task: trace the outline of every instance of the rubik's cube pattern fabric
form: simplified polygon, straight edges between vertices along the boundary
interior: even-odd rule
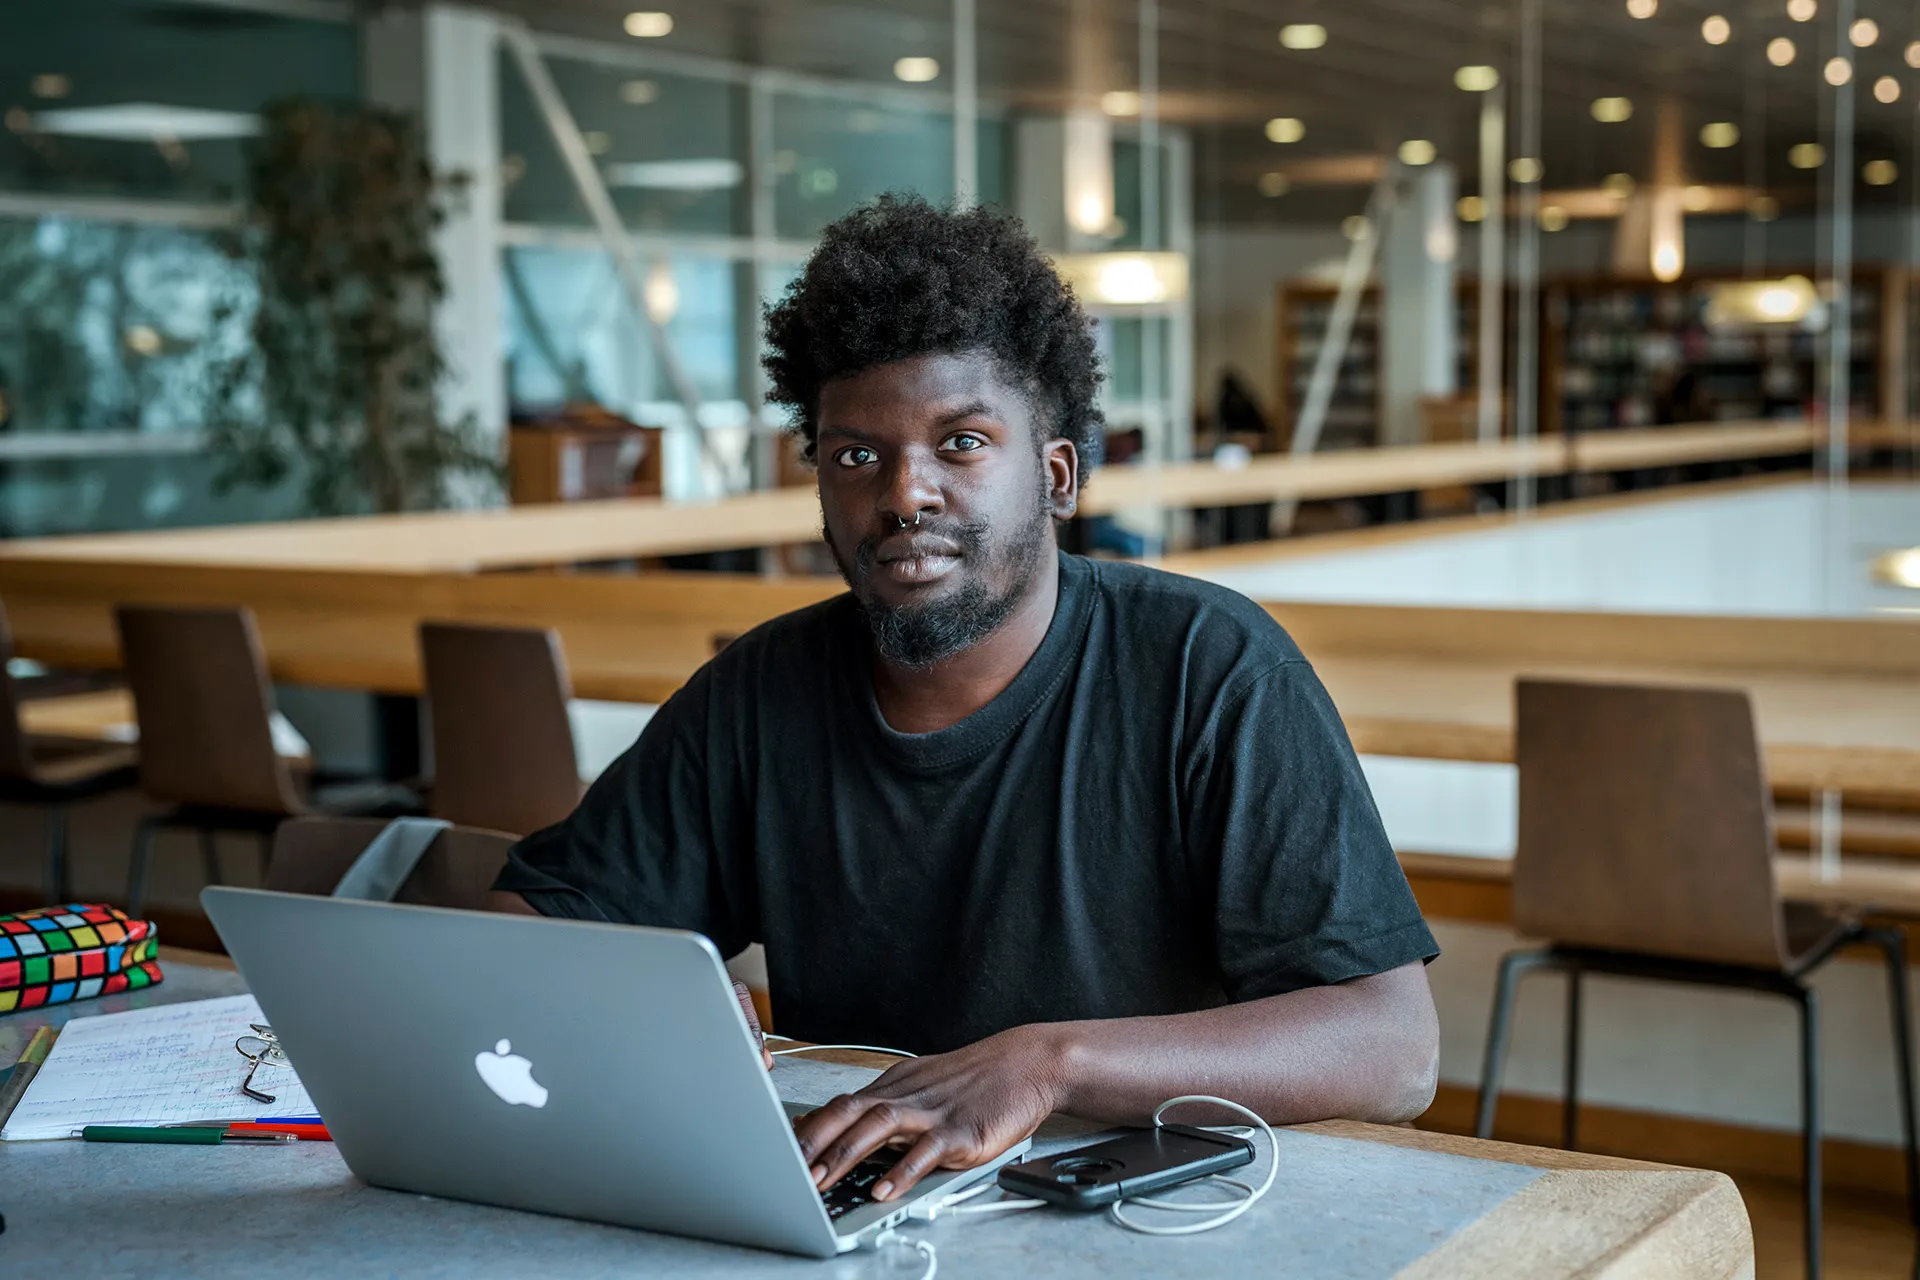
[[[0,1014],[145,987],[163,980],[156,956],[157,932],[154,922],[131,919],[121,910],[97,904],[66,904],[0,917]]]

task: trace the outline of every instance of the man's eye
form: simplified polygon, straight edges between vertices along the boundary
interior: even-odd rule
[[[863,446],[850,446],[839,451],[834,455],[837,463],[841,466],[850,468],[867,465],[877,459],[877,454],[870,448]]]
[[[980,437],[974,434],[962,432],[951,436],[944,442],[942,447],[949,450],[960,452],[974,451],[985,447],[986,442]]]

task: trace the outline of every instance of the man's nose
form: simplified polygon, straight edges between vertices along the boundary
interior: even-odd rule
[[[917,523],[921,518],[938,514],[944,509],[944,499],[936,477],[936,464],[918,450],[905,450],[900,453],[889,471],[881,502],[881,513],[897,525],[908,526]]]

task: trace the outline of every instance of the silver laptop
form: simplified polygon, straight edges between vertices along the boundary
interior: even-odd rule
[[[969,1186],[1025,1152],[1026,1142],[979,1169],[936,1173],[893,1202],[868,1202],[850,1179],[824,1194],[814,1188],[791,1127],[801,1108],[782,1105],[760,1058],[718,953],[707,939],[694,933],[212,887],[202,893],[204,907],[280,1039],[352,1173],[377,1186],[823,1257],[857,1248],[906,1217],[907,1205]]]

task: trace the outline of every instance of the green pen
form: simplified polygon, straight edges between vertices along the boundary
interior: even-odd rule
[[[91,1125],[79,1131],[84,1141],[189,1145],[219,1145],[223,1143],[263,1145],[276,1145],[296,1141],[295,1135],[278,1133],[232,1132],[222,1126],[154,1127],[146,1126],[111,1126]]]

